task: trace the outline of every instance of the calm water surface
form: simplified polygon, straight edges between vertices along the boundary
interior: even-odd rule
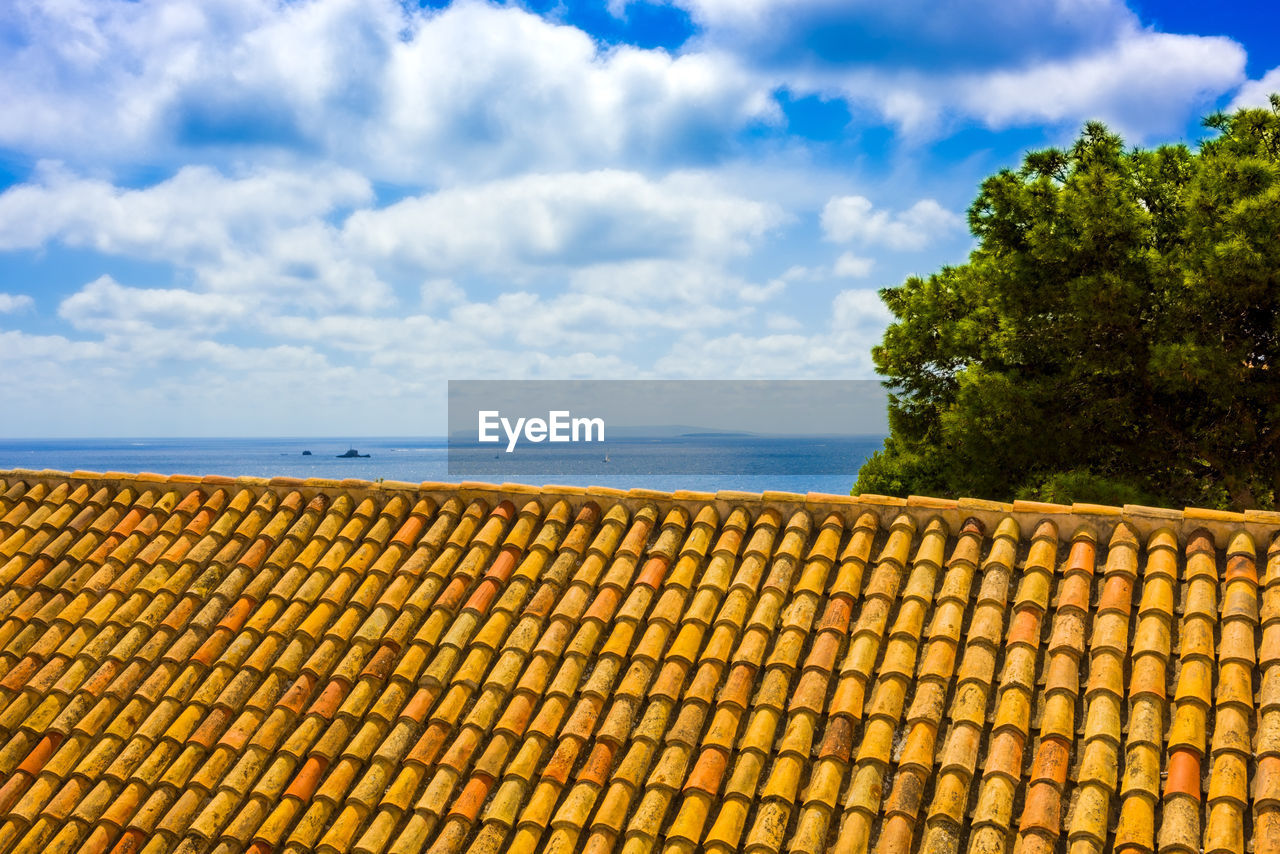
[[[547,473],[544,466],[500,458],[490,465],[473,460],[467,471],[450,475],[445,438],[364,438],[349,439],[283,438],[257,439],[0,439],[0,468],[141,472],[165,474],[274,476],[432,481],[480,480],[627,488],[640,487],[667,491],[737,489],[755,492],[770,490],[847,494],[864,459],[881,446],[879,438],[754,438],[748,441],[687,438],[634,447],[611,445],[609,464],[592,449],[573,454],[556,453],[554,471]],[[348,447],[354,447],[369,458],[338,459]]]

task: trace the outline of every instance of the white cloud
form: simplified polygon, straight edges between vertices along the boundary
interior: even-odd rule
[[[678,0],[704,29],[678,52],[599,43],[588,33],[511,6],[461,0],[440,11],[387,0],[328,0],[267,4],[241,0],[64,0],[58,3],[14,0],[6,22],[15,47],[0,55],[0,114],[0,147],[83,166],[184,163],[195,157],[224,165],[264,157],[320,158],[406,185],[435,187],[527,172],[617,167],[650,169],[709,162],[731,152],[742,128],[783,121],[774,93],[780,88],[844,99],[918,135],[944,132],[953,122],[978,121],[992,127],[1101,118],[1141,136],[1169,130],[1244,79],[1244,49],[1226,38],[1162,33],[1145,28],[1121,0],[1019,0],[1015,3],[836,0]]]
[[[463,0],[439,11],[391,0],[139,0],[13,0],[2,24],[9,49],[0,58],[0,147],[22,162],[45,159],[24,182],[0,193],[0,250],[50,256],[69,247],[102,267],[58,306],[61,335],[0,333],[6,368],[0,399],[28,399],[57,387],[64,415],[146,413],[147,422],[111,432],[153,432],[151,416],[168,418],[161,431],[195,434],[206,418],[216,432],[236,432],[228,412],[252,413],[269,433],[348,429],[332,413],[367,410],[383,430],[420,431],[444,377],[871,376],[870,352],[890,318],[873,290],[851,288],[873,273],[898,276],[897,261],[932,265],[943,253],[897,256],[963,233],[963,218],[924,194],[951,200],[967,166],[957,167],[923,190],[910,169],[890,163],[883,183],[870,183],[792,133],[760,141],[745,128],[782,121],[774,92],[844,99],[858,122],[886,121],[921,136],[976,122],[995,128],[1102,116],[1150,132],[1243,80],[1242,51],[1228,40],[1159,34],[1142,28],[1119,0],[1020,0],[1012,4],[785,0],[681,0],[705,29],[676,52],[608,44],[512,5]],[[820,234],[840,256],[775,272],[807,254]],[[31,296],[0,293],[0,313],[33,309]],[[1271,82],[1276,72],[1241,89],[1239,98]]]
[[[837,294],[831,302],[829,325],[806,334],[786,332],[787,322],[769,324],[770,328],[778,331],[763,335],[736,332],[719,336],[684,336],[654,366],[660,374],[679,377],[806,378],[871,378],[875,375],[869,352],[880,340],[892,317],[874,290],[845,290]]]
[[[231,324],[242,320],[251,308],[247,301],[220,294],[204,294],[182,289],[147,289],[122,286],[109,276],[103,275],[61,302],[58,314],[78,329],[122,335],[146,335],[157,329],[199,331],[207,335],[222,330]]]
[[[527,292],[504,293],[490,302],[464,304],[453,309],[448,316],[450,325],[484,339],[505,338],[531,349],[570,349],[607,352],[619,350],[626,344],[657,335],[702,328],[720,328],[742,320],[749,311],[732,305],[698,304],[695,311],[687,304],[637,303],[620,294],[566,293],[545,297]]]
[[[713,42],[730,44],[776,62],[788,53],[836,62],[902,62],[903,46],[914,46],[921,57],[912,61],[951,66],[1006,63],[1010,57],[1048,55],[1071,51],[1109,40],[1117,28],[1132,24],[1134,17],[1122,0],[1018,0],[997,4],[984,0],[956,0],[943,4],[921,0],[899,0],[893,5],[869,0],[674,0],[707,29]]]
[[[388,280],[407,274],[429,282],[419,294],[426,301],[457,301],[457,277],[530,275],[540,270],[554,271],[563,281],[566,270],[576,270],[584,285],[621,271],[623,281],[599,283],[604,290],[624,287],[654,295],[708,291],[708,281],[726,279],[718,266],[727,258],[750,253],[785,216],[777,206],[722,189],[709,175],[677,172],[658,179],[620,170],[529,175],[413,196],[385,207],[374,207],[369,182],[347,170],[263,170],[229,177],[207,167],[188,167],[149,188],[127,189],[102,180],[76,177],[57,167],[46,166],[34,180],[0,193],[0,250],[42,248],[54,243],[118,256],[165,262],[190,270],[206,291],[249,294],[275,301],[303,298],[313,307],[349,306],[372,310],[392,304]]]
[[[76,177],[61,167],[45,163],[31,182],[12,187],[0,194],[0,249],[43,248],[50,244],[89,249],[109,255],[160,262],[191,271],[206,290],[252,294],[269,300],[301,295],[317,306],[377,307],[388,304],[390,292],[372,271],[344,253],[329,218],[372,201],[369,181],[346,169],[287,170],[258,169],[230,177],[203,165],[183,168],[175,176],[145,188],[129,189],[99,179]]]
[[[370,423],[363,413],[376,408],[383,414],[387,428],[421,432],[431,413],[431,404],[422,396],[387,403],[400,389],[402,380],[371,368],[335,365],[310,347],[276,346],[234,346],[179,334],[117,335],[94,341],[13,331],[0,333],[0,352],[4,353],[6,370],[0,373],[0,399],[34,401],[34,405],[15,408],[6,423],[8,435],[43,437],[63,435],[127,436],[166,435],[295,435],[301,432],[368,432]]]
[[[909,250],[920,249],[935,239],[953,233],[961,227],[963,221],[958,215],[943,208],[935,199],[920,200],[906,210],[895,214],[876,209],[870,200],[862,196],[844,196],[831,198],[824,207],[821,216],[821,223],[826,239],[835,242],[857,241],[864,244],[882,246],[897,250]],[[849,255],[841,258],[837,265],[844,264],[842,275],[859,275],[860,263],[864,260]],[[860,275],[866,275],[870,270],[869,266]]]
[[[143,2],[72,0],[56,4],[18,0],[8,18],[19,48],[0,56],[0,111],[12,120],[0,124],[0,146],[81,163],[180,162],[194,152],[233,161],[233,152],[285,150],[319,155],[376,176],[423,185],[465,177],[508,174],[534,168],[563,169],[625,161],[658,164],[702,158],[747,124],[779,119],[770,85],[728,55],[711,51],[679,55],[627,46],[603,48],[586,33],[510,6],[463,0],[442,11],[415,9],[392,0],[325,0],[267,4],[238,0]]]
[[[585,266],[572,272],[569,281],[571,291],[609,299],[619,305],[657,307],[680,306],[679,312],[686,314],[691,306],[712,312],[721,319],[742,313],[736,308],[739,302],[762,302],[780,293],[786,282],[781,278],[762,285],[755,284],[730,273],[718,262],[693,259],[634,260]]]
[[[1144,138],[1153,134],[1175,132],[1191,111],[1236,86],[1244,78],[1245,50],[1225,37],[1185,36],[1133,29],[1108,49],[1068,59],[1022,68],[999,71],[959,82],[955,94],[965,110],[991,127],[1000,128],[1043,121],[1060,122],[1097,118],[1128,134]]]
[[[804,329],[804,327],[801,321],[791,316],[782,314],[771,314],[766,316],[765,321],[766,328],[774,332],[792,332]]]
[[[745,302],[752,303],[760,303],[769,301],[784,293],[788,283],[784,277],[778,277],[762,285],[745,285],[738,290],[738,297]]]
[[[839,335],[854,332],[874,331],[878,334],[892,320],[892,315],[882,301],[877,291],[864,289],[854,289],[840,292],[834,299],[832,305],[832,328]]]
[[[811,281],[820,274],[820,270],[799,265],[793,265],[778,276],[763,284],[756,285],[743,283],[739,284],[736,290],[738,297],[745,302],[754,303],[764,303],[776,298],[785,292],[790,285]]]
[[[60,335],[37,335],[14,330],[0,331],[0,351],[5,353],[7,362],[11,365],[26,364],[34,368],[44,363],[56,363],[90,361],[97,361],[105,354],[106,348],[99,342],[88,342],[74,341]],[[12,370],[7,370],[0,375],[12,381],[20,374]]]
[[[839,256],[833,266],[833,274],[839,277],[848,278],[864,278],[869,276],[874,266],[874,260],[857,256],[850,252],[845,252]]]
[[[438,305],[455,303],[463,301],[466,296],[465,292],[454,280],[446,278],[434,278],[425,282],[420,286],[419,293],[421,303],[424,308],[430,308]]]
[[[0,314],[11,313],[15,313],[28,310],[34,307],[34,300],[29,295],[21,294],[13,294],[0,292]]]
[[[910,0],[890,4],[860,0],[675,0],[707,29],[699,43],[703,49],[729,52],[796,92],[842,98],[860,108],[870,109],[916,138],[943,134],[959,123],[977,121],[992,128],[1101,119],[1138,139],[1181,130],[1186,120],[1244,81],[1245,51],[1228,38],[1158,32],[1143,26],[1122,0],[1020,0],[1006,4],[971,0],[943,4]]]
[[[1048,124],[1072,125],[1095,118],[1138,140],[1180,131],[1187,120],[1244,80],[1245,51],[1228,38],[1165,34],[1135,28],[1122,34],[1116,41],[1079,55],[979,71],[946,74],[866,68],[803,74],[796,78],[800,89],[838,94],[853,103],[875,109],[911,137],[929,137],[945,132],[960,122],[975,120],[992,129]]]
[[[1269,96],[1280,91],[1280,66],[1267,72],[1258,80],[1251,80],[1244,84],[1236,94],[1228,109],[1233,110],[1250,107],[1270,108]]]
[[[188,386],[206,386],[227,413],[236,409],[235,386],[275,389],[281,397],[263,408],[292,424],[319,404],[297,399],[307,388],[331,402],[435,395],[430,383],[449,376],[637,376],[651,369],[653,349],[678,336],[740,326],[806,271],[799,267],[761,283],[730,273],[726,266],[752,253],[784,215],[775,206],[722,190],[710,176],[678,172],[659,179],[622,171],[533,175],[424,194],[379,209],[365,180],[344,170],[256,170],[229,176],[207,167],[192,167],[149,187],[129,189],[46,164],[33,181],[0,194],[0,231],[9,248],[78,247],[112,258],[166,262],[173,270],[164,286],[133,287],[104,274],[62,300],[57,314],[70,331],[66,337],[24,336],[5,351],[14,371],[42,379],[69,399],[96,400],[109,412],[112,399],[174,413],[164,431],[194,433],[189,413],[218,411],[192,401]],[[73,378],[75,360],[98,359],[90,377]]]
[[[44,163],[30,182],[9,188],[0,195],[0,249],[34,248],[55,240],[73,246],[150,258],[192,260],[224,252],[231,244],[254,244],[268,231],[306,223],[342,208],[370,202],[372,195],[368,180],[346,169],[301,170],[259,169],[230,178],[206,166],[186,166],[170,178],[143,189],[124,188],[99,179],[77,177],[58,164]]]
[[[633,172],[608,170],[583,173],[534,174],[414,197],[381,209],[358,211],[344,223],[344,239],[362,256],[392,259],[422,269],[449,274],[460,269],[503,271],[526,266],[604,263],[613,259],[715,257],[743,253],[782,217],[773,206],[721,191],[705,178],[677,174],[655,181]]]
[[[668,312],[622,305],[602,297],[544,297],[524,292],[510,292],[487,302],[466,302],[455,306],[443,315],[411,314],[403,317],[326,315],[319,317],[296,315],[272,317],[268,326],[283,340],[332,350],[389,373],[400,387],[421,371],[436,371],[435,378],[556,376],[561,368],[572,376],[625,375],[638,370],[621,352],[630,344],[661,329],[692,329],[695,321],[685,312]]]
[[[552,167],[607,162],[658,162],[685,155],[686,145],[720,145],[738,128],[755,121],[775,121],[780,117],[768,82],[743,70],[730,56],[716,52],[695,52],[674,56],[662,50],[643,50],[624,45],[604,50],[585,33],[517,10],[464,1],[437,16],[415,20],[412,38],[396,48],[390,64],[388,108],[381,125],[387,145],[377,147],[394,158],[416,149],[447,154],[433,169],[466,164],[468,173],[504,171],[538,162]],[[412,160],[420,168],[421,154]]]

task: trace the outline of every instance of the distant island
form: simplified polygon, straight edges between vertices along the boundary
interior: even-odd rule
[[[625,439],[638,439],[642,440],[692,438],[736,437],[740,438],[755,437],[766,438],[774,434],[761,433],[754,431],[724,430],[704,425],[690,425],[686,424],[628,426],[608,424],[606,428],[606,436],[608,440]],[[475,428],[469,425],[465,429],[449,431],[444,438],[450,442],[462,444],[476,444],[477,437]]]
[[[740,432],[692,432],[680,434],[681,438],[728,438],[749,437],[759,435],[754,433]]]
[[[360,454],[355,448],[350,448],[342,454],[336,455],[339,458],[369,458],[370,454]]]

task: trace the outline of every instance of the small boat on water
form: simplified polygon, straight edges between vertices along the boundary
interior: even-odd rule
[[[361,454],[355,448],[350,448],[342,454],[336,455],[339,458],[369,458],[370,454]]]

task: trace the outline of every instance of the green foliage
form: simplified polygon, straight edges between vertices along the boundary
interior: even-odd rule
[[[1181,144],[1130,150],[1102,124],[1089,123],[1070,149],[1028,153],[1020,170],[1005,170],[986,179],[968,214],[978,245],[967,262],[880,292],[896,319],[872,355],[890,390],[890,438],[863,466],[853,492],[1041,499],[1247,508],[1272,506],[1280,483],[1280,98],[1272,97],[1272,107],[1211,116],[1204,123],[1218,132],[1194,152]]]
[[[1052,474],[1038,485],[1025,487],[1018,492],[1017,498],[1064,504],[1083,502],[1110,505],[1137,504],[1152,504],[1152,498],[1140,488],[1130,483],[1115,479],[1109,479],[1084,471],[1068,471]]]

